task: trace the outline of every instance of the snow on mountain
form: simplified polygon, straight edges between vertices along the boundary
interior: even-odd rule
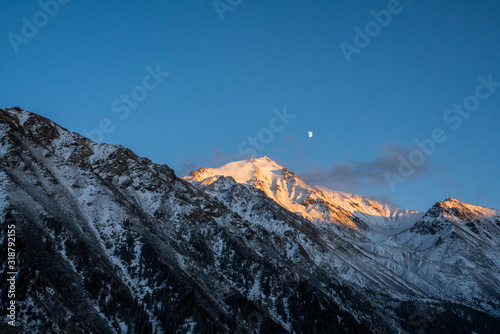
[[[7,187],[7,183],[8,179],[6,174],[4,172],[0,172],[0,219],[3,219],[6,210],[8,206],[8,202],[7,195],[8,192]]]
[[[363,220],[370,216],[371,228],[378,228],[403,229],[411,227],[424,213],[397,208],[371,199],[367,197],[336,191],[326,188],[307,184],[293,172],[264,156],[260,158],[232,162],[218,168],[200,168],[183,179],[203,187],[215,181],[218,176],[230,176],[237,182],[246,184],[261,190],[270,198],[288,210],[298,214],[307,219],[313,221],[331,222],[355,229],[364,228],[351,219],[351,217],[358,217]]]
[[[420,332],[427,329],[437,332],[454,332],[464,329],[479,332],[489,332],[500,325],[498,284],[500,269],[498,247],[500,223],[498,212],[448,199],[423,213],[400,209],[363,197],[308,185],[293,173],[266,157],[232,163],[217,169],[201,169],[187,178],[193,185],[177,177],[168,166],[155,164],[118,145],[99,144],[65,129],[41,116],[16,108],[0,111],[0,212],[0,226],[3,234],[7,225],[15,223],[18,236],[18,315],[20,331],[32,333],[65,333],[80,330],[95,333],[131,332],[136,333],[306,333],[345,332],[354,333]],[[6,282],[8,271],[4,260],[0,268],[0,282]],[[0,304],[4,310],[8,300],[1,294]],[[0,333],[7,328],[0,322]]]
[[[2,187],[2,194],[9,199],[0,226],[4,233],[8,225],[15,224],[18,235],[18,327],[24,333],[68,333],[78,329],[93,333],[115,333],[119,330],[135,333],[184,333],[191,327],[193,333],[227,333],[259,331],[277,333],[319,331],[327,325],[341,332],[370,330],[382,333],[384,326],[374,319],[394,317],[391,311],[381,316],[357,305],[365,298],[361,291],[347,285],[322,267],[315,268],[307,251],[293,244],[295,240],[302,240],[314,257],[320,258],[324,247],[307,220],[299,222],[297,217],[271,202],[266,214],[277,216],[267,226],[246,220],[212,196],[179,179],[168,166],[155,164],[120,146],[96,143],[67,130],[40,116],[17,109],[0,110],[1,140],[3,153],[0,163],[0,174],[5,176],[9,187]],[[6,282],[8,269],[5,260],[0,267],[0,280]],[[4,310],[9,300],[2,293],[0,304]],[[6,331],[6,324],[0,322],[0,332]],[[307,299],[313,306],[302,304]]]
[[[445,293],[470,302],[481,300],[484,308],[491,308],[498,314],[498,302],[500,298],[500,286],[491,282],[500,281],[500,211],[464,203],[448,197],[445,201],[436,203],[412,228],[396,235],[394,239],[411,253],[413,257],[408,266],[422,277],[427,277],[428,281]]]
[[[500,280],[500,248],[498,244],[500,233],[499,211],[467,204],[450,198],[438,203],[427,212],[419,212],[396,208],[362,196],[348,194],[317,186],[308,185],[295,174],[267,157],[229,163],[219,168],[201,168],[184,178],[229,205],[234,205],[234,200],[228,194],[232,181],[261,190],[268,197],[284,208],[314,222],[323,235],[338,235],[349,242],[353,252],[360,252],[352,262],[360,264],[366,255],[374,263],[382,266],[399,279],[442,298],[454,298],[473,305],[480,298],[480,305],[495,312],[490,305],[500,305],[500,288],[488,287],[484,283]],[[240,212],[247,209],[251,212],[252,205],[250,200],[239,204],[234,209]],[[483,270],[475,270],[477,262]],[[363,269],[366,274],[370,269]]]

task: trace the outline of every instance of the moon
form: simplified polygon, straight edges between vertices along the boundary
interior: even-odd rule
[[[310,139],[313,135],[314,134],[310,131],[308,131],[308,136]]]

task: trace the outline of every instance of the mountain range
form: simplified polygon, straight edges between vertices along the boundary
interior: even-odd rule
[[[13,299],[9,297],[8,235],[15,229],[15,326],[2,322],[0,331],[7,333],[386,333],[495,333],[500,327],[500,211],[464,203],[452,198],[437,202],[425,212],[402,209],[365,197],[307,184],[296,174],[267,157],[232,162],[218,168],[202,168],[180,179],[168,165],[156,164],[122,146],[97,143],[70,131],[39,115],[18,108],[0,109],[0,211],[2,256],[0,305],[4,311]]]

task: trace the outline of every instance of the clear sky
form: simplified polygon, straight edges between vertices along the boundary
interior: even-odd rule
[[[500,82],[500,1],[490,1],[393,1],[262,1],[258,0],[184,1],[103,1],[61,0],[56,9],[53,1],[3,0],[0,46],[1,51],[0,108],[18,106],[49,118],[74,132],[87,133],[105,142],[123,145],[158,163],[167,163],[180,177],[197,167],[216,167],[229,161],[247,158],[249,149],[255,147],[256,155],[266,155],[313,183],[385,200],[410,209],[425,210],[435,202],[450,197],[471,203],[500,209],[499,147],[500,89],[494,82]],[[419,153],[415,139],[427,143],[430,154]],[[462,105],[465,101],[472,112],[453,110],[453,104]],[[403,159],[411,166],[401,167]]]

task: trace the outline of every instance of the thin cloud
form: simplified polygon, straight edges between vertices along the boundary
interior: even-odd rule
[[[201,162],[197,162],[192,159],[188,158],[182,157],[178,167],[179,171],[178,173],[176,172],[177,175],[185,176],[197,170],[201,167],[216,168],[233,161],[240,160],[242,159],[241,155],[237,153],[229,154],[223,151],[217,147],[212,147],[212,154],[208,157],[202,158]]]
[[[479,203],[484,202],[491,199],[491,197],[487,191],[487,190],[483,188],[478,190],[477,190],[474,195],[473,199]]]
[[[387,182],[385,174],[388,172],[399,175],[398,169],[401,164],[400,156],[408,159],[410,154],[415,148],[395,146],[388,146],[382,149],[382,154],[371,161],[358,161],[350,158],[346,164],[334,164],[329,168],[314,167],[308,172],[300,174],[306,182],[346,191],[354,191],[365,190],[372,187],[377,187],[386,186]],[[424,163],[417,167],[413,173],[408,179],[408,181],[414,180],[420,176],[431,172],[432,168],[427,156]]]
[[[401,207],[401,205],[392,199],[387,196],[383,195],[368,195],[368,197],[379,202],[394,206],[395,207]]]
[[[227,153],[223,151],[217,147],[213,147],[212,150],[213,155],[204,161],[208,161],[208,165],[202,167],[212,167],[217,168],[228,163],[234,161],[241,160],[244,158],[238,153]]]
[[[179,171],[178,173],[176,172],[177,175],[182,177],[188,175],[192,172],[197,170],[198,169],[198,165],[195,161],[185,158],[181,158],[181,161],[179,165]]]

